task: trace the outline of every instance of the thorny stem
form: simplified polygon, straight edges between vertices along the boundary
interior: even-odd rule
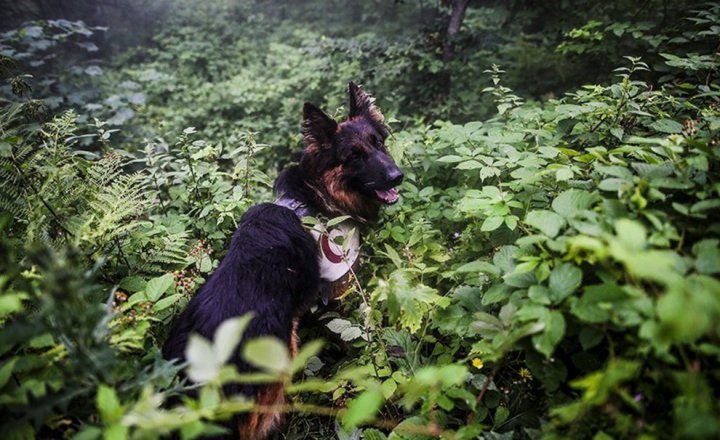
[[[158,198],[163,214],[167,215],[167,210],[163,200],[162,194],[157,177],[155,172],[151,171],[151,176],[155,187],[158,194]],[[157,166],[157,162],[154,160],[152,155],[148,152],[148,166],[155,168],[157,170],[161,169]]]
[[[251,162],[253,158],[253,148],[254,140],[251,133],[248,133],[246,139],[246,145],[247,149],[246,158],[245,181],[244,190],[244,197],[249,198],[250,180],[250,168]]]
[[[131,267],[122,249],[119,238],[116,236],[114,239],[115,244],[119,252],[121,258],[128,270],[131,270]]]
[[[453,438],[453,431],[444,431],[441,427],[434,423],[426,425],[405,424],[398,428],[399,422],[394,420],[382,419],[376,419],[367,423],[369,425],[388,430],[394,430],[399,433],[422,435],[431,436],[438,438]],[[261,413],[275,413],[280,412],[285,413],[298,412],[314,414],[322,416],[336,417],[342,413],[343,409],[330,408],[317,405],[300,403],[292,403],[294,404],[276,405],[266,405],[256,406],[250,411]]]
[[[483,383],[482,387],[478,396],[476,400],[478,406],[480,404],[489,387],[490,383],[493,381],[495,376],[499,369],[501,363],[500,359],[496,364],[489,376],[487,376]],[[474,414],[473,412],[470,412],[466,419],[466,423],[469,424],[472,422],[472,418]]]
[[[366,294],[360,283],[356,274],[351,265],[347,260],[345,255],[342,256],[350,269],[349,271],[355,284],[368,311],[368,315],[364,320],[364,328],[368,338],[368,347],[372,347],[374,340],[372,331],[370,327],[369,322],[372,317],[372,312],[373,310],[366,296]],[[375,357],[371,352],[370,357],[377,378],[379,379],[379,372]],[[383,346],[383,351],[387,353],[383,343],[379,344]]]

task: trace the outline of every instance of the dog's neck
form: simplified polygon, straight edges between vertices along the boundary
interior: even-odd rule
[[[317,187],[317,183],[308,177],[298,165],[292,165],[279,174],[275,182],[274,191],[280,199],[294,200],[310,213],[304,215],[309,215],[316,216],[320,214],[329,218],[337,217],[345,215],[351,215],[356,222],[363,223],[367,223],[368,219],[355,213],[349,212],[345,212],[334,203],[332,197],[321,189]]]
[[[297,213],[296,209],[289,206],[302,206],[308,213],[301,216],[308,215],[316,216],[317,214],[332,215],[324,210],[324,206],[315,193],[307,184],[304,176],[298,165],[292,165],[281,172],[275,181],[273,189],[279,198],[278,200],[287,200],[281,205],[290,208]]]
[[[308,227],[308,231],[318,243],[318,260],[320,272],[320,277],[323,281],[331,283],[336,282],[350,272],[358,257],[360,244],[358,224],[352,220],[348,219],[331,227],[326,227],[321,224]],[[284,193],[274,203],[293,211],[298,218],[317,215],[318,211],[312,207]],[[342,244],[335,243],[337,239],[342,239]],[[323,297],[324,302],[327,303],[327,297]]]

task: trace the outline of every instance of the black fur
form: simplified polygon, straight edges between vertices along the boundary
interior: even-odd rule
[[[296,215],[289,209],[272,204],[264,203],[251,208],[244,214],[232,240],[229,251],[213,274],[192,299],[173,327],[163,349],[165,359],[185,359],[184,353],[189,335],[193,332],[211,340],[216,329],[224,320],[252,312],[254,316],[244,334],[244,340],[267,335],[274,336],[289,344],[293,317],[300,316],[317,300],[319,281],[317,257],[317,247],[313,238],[303,227]],[[249,371],[250,367],[237,355],[232,358],[239,371]],[[226,390],[252,395],[253,387]]]

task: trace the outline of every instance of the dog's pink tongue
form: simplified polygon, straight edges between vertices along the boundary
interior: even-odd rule
[[[375,190],[378,197],[386,203],[389,204],[395,203],[399,198],[399,193],[397,189],[393,188],[387,190]]]

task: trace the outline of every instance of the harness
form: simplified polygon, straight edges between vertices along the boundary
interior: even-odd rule
[[[357,223],[349,219],[327,229],[324,225],[315,225],[309,231],[314,238],[318,246],[318,260],[320,271],[320,278],[327,282],[334,282],[341,278],[350,271],[358,257],[360,244],[359,230]],[[283,195],[274,202],[277,205],[282,206],[293,211],[298,218],[317,215],[317,211],[296,199]],[[342,245],[336,242],[340,241]]]

